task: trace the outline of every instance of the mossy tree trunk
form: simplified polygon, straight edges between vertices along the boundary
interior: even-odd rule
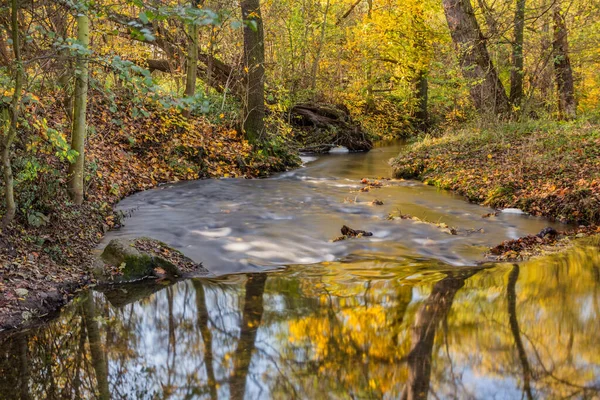
[[[244,42],[244,70],[246,74],[247,89],[244,101],[244,114],[243,127],[246,137],[250,142],[255,143],[261,138],[265,129],[264,118],[265,114],[264,97],[264,37],[263,24],[260,7],[260,0],[243,0],[240,2],[244,26],[243,30]]]
[[[506,114],[510,111],[509,100],[499,76],[487,50],[486,39],[482,33],[471,4],[469,0],[443,0],[443,6],[452,39],[457,49],[459,62],[464,76],[469,81],[471,97],[477,110],[483,113]]]
[[[11,5],[11,18],[12,44],[14,56],[14,64],[15,84],[11,102],[8,108],[3,110],[1,118],[2,128],[1,155],[3,172],[5,205],[6,211],[2,219],[1,227],[3,229],[12,222],[16,213],[16,204],[14,196],[14,183],[11,159],[11,147],[17,135],[17,125],[20,113],[24,75],[23,63],[21,57],[18,18],[19,0],[12,0]]]
[[[68,188],[71,199],[74,203],[78,205],[82,204],[84,195],[84,183],[86,124],[87,98],[88,84],[88,58],[87,54],[80,54],[77,61],[76,68],[76,78],[74,98],[74,102],[73,123],[71,141],[71,148],[78,153],[74,162],[69,165],[69,171]],[[89,19],[87,15],[81,14],[77,17],[78,33],[77,38],[80,45],[87,50],[89,46]]]
[[[553,36],[554,66],[558,95],[559,116],[562,119],[570,120],[576,118],[576,110],[577,106],[574,93],[574,82],[569,53],[566,23],[561,11],[561,4],[558,0],[553,9],[554,34]]]

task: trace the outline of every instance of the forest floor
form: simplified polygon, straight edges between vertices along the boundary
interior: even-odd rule
[[[411,145],[392,162],[396,178],[418,179],[430,185],[454,191],[471,201],[497,209],[517,208],[529,214],[567,223],[576,224],[578,228],[556,234],[524,237],[517,240],[507,241],[492,249],[489,254],[493,259],[507,260],[524,259],[531,256],[567,247],[570,238],[581,238],[599,233],[600,215],[600,126],[586,122],[561,123],[546,121],[498,124],[480,128],[476,127],[448,130],[439,135],[423,137]]]
[[[93,251],[107,231],[119,227],[123,216],[113,212],[113,206],[121,199],[133,193],[149,189],[163,183],[194,179],[228,177],[259,177],[295,164],[293,157],[270,155],[268,149],[255,151],[226,120],[223,114],[215,116],[213,122],[206,117],[185,119],[176,111],[151,112],[144,118],[131,118],[131,107],[123,103],[116,112],[100,100],[93,99],[88,114],[91,131],[88,138],[86,158],[87,167],[85,203],[79,206],[70,203],[66,191],[66,161],[61,153],[61,143],[67,142],[59,127],[68,125],[59,110],[28,111],[33,130],[21,139],[14,157],[17,183],[16,196],[20,202],[17,219],[0,238],[0,332],[34,324],[52,314],[90,284],[94,283],[90,267],[93,260]],[[44,129],[35,130],[35,119],[43,120]],[[25,158],[25,147],[30,155],[34,149],[35,157]]]

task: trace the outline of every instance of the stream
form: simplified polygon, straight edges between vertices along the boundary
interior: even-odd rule
[[[379,143],[371,152],[358,154],[340,153],[304,158],[304,167],[262,180],[222,179],[175,183],[133,195],[118,205],[128,216],[122,229],[108,234],[103,244],[116,237],[150,236],[176,248],[211,271],[210,277],[171,284],[160,282],[135,284],[109,291],[84,293],[44,326],[11,336],[0,344],[0,399],[74,398],[127,399],[475,399],[600,398],[600,254],[598,247],[583,243],[568,252],[517,264],[479,264],[486,249],[508,239],[536,233],[548,226],[562,227],[509,209],[489,218],[481,218],[494,210],[469,203],[460,196],[412,181],[382,179],[390,176],[389,159],[399,153],[402,143]],[[372,232],[373,236],[333,242],[343,225]],[[384,186],[360,193],[362,178],[378,179]],[[409,214],[419,219],[388,219],[389,214]],[[456,236],[438,225],[456,228]]]

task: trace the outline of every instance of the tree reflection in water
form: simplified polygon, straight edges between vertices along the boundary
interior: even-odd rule
[[[42,328],[4,338],[0,350],[0,399],[57,398],[204,398],[208,399],[301,398],[490,398],[594,398],[600,395],[599,274],[600,257],[596,250],[582,249],[568,254],[517,265],[500,265],[488,268],[458,269],[432,263],[393,264],[375,260],[292,267],[281,273],[240,275],[210,280],[194,280],[168,287],[140,300],[133,287],[126,293],[91,293],[78,299],[57,319]]]

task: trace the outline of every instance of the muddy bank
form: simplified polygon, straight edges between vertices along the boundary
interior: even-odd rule
[[[95,97],[90,100],[92,105],[89,117],[90,123],[99,134],[90,135],[86,151],[87,170],[85,202],[80,206],[72,204],[66,192],[67,163],[59,157],[54,149],[41,146],[34,157],[36,169],[28,172],[33,178],[19,181],[15,189],[19,209],[15,221],[0,236],[0,330],[11,329],[46,315],[69,301],[77,291],[96,281],[90,272],[93,261],[92,252],[108,231],[121,227],[125,214],[113,212],[113,206],[122,199],[134,193],[154,188],[164,183],[207,178],[264,176],[294,164],[294,156],[283,152],[274,155],[264,151],[259,153],[224,121],[217,126],[203,117],[183,118],[178,112],[153,110],[147,118],[132,118],[130,104],[120,103],[115,113],[100,99]],[[49,108],[47,112],[48,126],[60,126],[66,121],[59,109]],[[29,160],[30,154],[17,145],[15,159]],[[23,166],[19,163],[15,168],[15,177],[23,173]],[[0,216],[4,212],[0,204]]]

